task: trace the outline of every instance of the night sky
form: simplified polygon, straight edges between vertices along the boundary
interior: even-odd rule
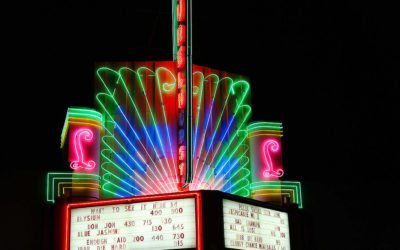
[[[313,250],[349,249],[398,249],[395,219],[399,210],[394,203],[399,198],[398,175],[399,162],[400,94],[400,40],[397,36],[400,24],[397,9],[383,3],[363,1],[244,1],[194,0],[193,27],[194,63],[244,75],[250,77],[253,114],[252,120],[282,121],[284,126],[284,163],[287,179],[300,180],[304,186],[305,212],[310,219]],[[171,0],[148,0],[143,1],[110,1],[106,3],[57,3],[14,6],[2,25],[3,61],[7,66],[3,68],[2,103],[3,145],[6,149],[2,166],[3,193],[2,212],[2,249],[43,249],[48,239],[44,236],[46,221],[50,220],[45,205],[45,175],[48,170],[64,170],[59,142],[67,108],[72,105],[94,107],[94,63],[100,61],[171,60]],[[24,237],[16,236],[23,231]]]

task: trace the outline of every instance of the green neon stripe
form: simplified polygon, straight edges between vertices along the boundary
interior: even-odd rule
[[[241,89],[244,85],[245,90],[243,91],[241,91],[241,97],[239,100],[241,101],[237,101],[235,112],[237,112],[237,109],[241,107],[244,101],[247,97],[250,89],[250,86],[248,82],[244,80],[239,80],[231,85],[229,93],[232,93],[233,95],[237,95],[236,94],[235,88],[239,88],[238,87]]]
[[[90,119],[94,121],[96,121],[101,123],[102,122],[102,118],[98,118],[97,116],[89,114],[73,113],[69,113],[68,116],[68,118],[81,118]]]
[[[142,191],[138,189],[134,186],[133,186],[129,183],[125,181],[117,176],[110,172],[109,172],[105,174],[104,173],[103,178],[105,183],[102,187],[107,184],[111,183],[115,186],[116,186],[121,189],[123,189],[120,185],[116,185],[115,183],[111,181],[111,178],[116,178],[117,180],[126,184],[133,189],[142,194],[144,194],[143,191]]]
[[[249,124],[247,128],[249,132],[251,132],[255,130],[273,130],[281,132],[283,128],[282,125],[282,123],[268,122],[255,122],[257,123],[253,123]]]
[[[292,189],[280,189],[280,195],[288,195],[289,197],[293,202],[294,203],[299,205],[299,203],[296,199],[296,194],[294,190]],[[260,196],[270,196],[277,195],[277,193],[271,193],[267,194],[260,194]],[[273,191],[278,189],[264,189],[262,190],[269,191]],[[299,208],[301,208],[300,205]]]
[[[62,172],[49,172],[48,174],[47,172],[46,185],[46,201],[54,203],[55,201],[55,196],[56,182],[54,181],[61,180],[93,180],[97,181],[101,179],[100,175],[82,173]]]
[[[117,193],[113,192],[113,191],[106,188],[107,185],[115,186],[114,187],[127,193],[128,195],[133,196],[134,194],[110,182],[109,183],[105,183],[102,187],[102,190],[110,193],[117,196],[122,197],[124,196],[122,196]]]
[[[103,118],[101,113],[95,110],[87,108],[70,108],[72,107],[68,108],[61,135],[61,148],[64,146],[66,134],[67,134],[68,130],[69,119],[72,118],[83,118],[90,119],[94,121],[97,121],[101,123],[103,122]]]
[[[301,183],[296,181],[267,181],[265,182],[259,182],[253,183],[250,185],[250,189],[253,190],[259,190],[264,188],[273,189],[271,188],[279,189],[283,187],[283,188],[294,189],[296,194],[296,198],[298,201],[299,208],[303,208],[303,201],[302,194]]]
[[[265,126],[254,126],[250,128],[248,127],[249,132],[251,132],[259,130],[270,130],[280,132],[282,131],[282,127],[278,128],[277,127]]]
[[[48,201],[54,201],[55,185],[54,181],[58,179],[64,179],[69,180],[73,178],[76,179],[83,179],[96,180],[101,177],[100,176],[92,174],[78,173],[73,173],[69,172],[65,173],[56,172],[58,173],[51,172],[47,174],[47,187],[46,185],[47,194],[46,196]],[[51,183],[50,185],[50,181],[51,179]]]
[[[259,122],[253,122],[250,124],[248,125],[251,126],[256,126],[260,125],[271,126],[281,127],[282,126],[282,122],[270,122],[263,121]]]
[[[246,179],[242,179],[240,180],[244,182],[244,184],[240,185],[240,188],[238,188],[233,191],[230,192],[233,194],[239,195],[245,197],[249,197],[250,193],[249,189],[246,187],[248,187],[250,182]],[[245,191],[245,194],[243,195],[238,193],[242,191]]]
[[[57,185],[57,197],[61,197],[61,193],[60,191],[65,188],[72,188],[70,189],[79,188],[83,188],[88,187],[84,185],[94,184],[92,183],[82,183],[64,182],[58,182]],[[101,186],[99,184],[98,190],[102,189],[101,188]],[[73,185],[75,186],[72,186]],[[64,195],[64,192],[63,193]]]
[[[102,120],[102,114],[99,112],[93,109],[85,108],[68,108],[68,112],[69,116],[74,117],[72,116],[77,116],[81,117],[85,116],[88,118],[92,118],[97,120],[101,122]]]
[[[177,59],[177,47],[178,49],[177,40],[177,33],[176,35],[178,25],[177,14],[177,0],[172,0],[172,41],[173,61],[176,61]]]

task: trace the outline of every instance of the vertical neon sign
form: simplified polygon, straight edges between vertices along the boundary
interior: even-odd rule
[[[61,138],[61,148],[68,148],[68,167],[74,171],[70,174],[91,174],[95,176],[99,176],[100,141],[102,125],[102,115],[98,112],[94,110],[86,108],[69,108],[67,114]],[[99,180],[97,179],[90,180],[79,178],[72,178],[72,184],[68,195],[67,196],[80,198],[85,197],[89,199],[99,197],[99,193],[98,188],[92,188],[99,186]]]
[[[278,204],[282,204],[282,199],[283,195],[286,191],[282,188],[280,179],[284,174],[282,163],[282,155],[281,138],[283,135],[283,128],[281,123],[277,122],[254,122],[247,127],[250,150],[251,180],[251,185],[258,184],[253,188],[251,188],[251,197],[254,199]],[[275,183],[273,190],[270,187],[267,191],[261,184],[270,185],[268,184]]]
[[[253,182],[277,180],[284,175],[284,171],[282,165],[281,138],[283,134],[282,129],[282,123],[264,122],[257,122],[249,125],[248,128],[248,136],[250,145],[252,177]]]
[[[177,67],[178,95],[177,101],[178,107],[178,165],[180,176],[180,187],[186,187],[186,185],[192,181],[192,102],[193,104],[192,97],[192,44],[191,25],[192,19],[191,15],[192,9],[192,4],[191,0],[173,0],[173,53],[173,57],[176,62]],[[183,151],[187,156],[182,157]]]

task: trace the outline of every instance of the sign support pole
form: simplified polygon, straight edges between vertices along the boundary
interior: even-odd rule
[[[192,110],[193,100],[193,85],[192,72],[193,68],[192,61],[192,0],[186,0],[187,11],[186,20],[187,25],[186,34],[187,45],[186,56],[186,80],[187,84],[186,97],[187,108],[186,113],[186,146],[187,144],[186,151],[186,185],[192,182],[193,176],[193,164],[192,157],[193,153],[192,152],[193,148],[192,141],[192,116],[193,108]]]
[[[177,75],[178,87],[177,91],[178,117],[177,136],[178,168],[179,172],[178,183],[178,187],[182,190],[186,189],[193,179],[193,164],[192,157],[193,153],[192,136],[192,131],[193,95],[193,82],[192,75],[193,71],[192,60],[192,0],[172,0],[172,28],[173,32],[172,36],[173,44],[173,59],[177,66]]]

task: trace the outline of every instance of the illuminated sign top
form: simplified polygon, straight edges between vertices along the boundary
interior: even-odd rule
[[[288,213],[275,210],[224,199],[223,202],[223,213],[224,229],[225,247],[232,249],[263,249],[286,250],[290,250],[289,226]]]
[[[96,249],[181,249],[196,248],[196,205],[195,198],[180,198],[178,199],[156,200],[152,201],[114,204],[98,206],[92,206],[73,208],[70,209],[69,249],[79,250]]]

